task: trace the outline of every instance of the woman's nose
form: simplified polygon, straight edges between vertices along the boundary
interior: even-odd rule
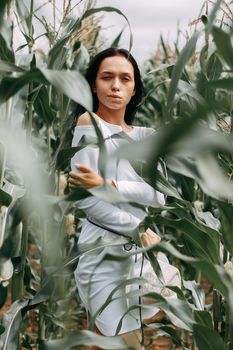
[[[112,89],[115,90],[119,90],[120,86],[120,84],[119,79],[114,79],[112,86]]]

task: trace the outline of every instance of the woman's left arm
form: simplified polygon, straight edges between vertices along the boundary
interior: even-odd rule
[[[129,181],[125,180],[114,181],[115,186],[122,195],[133,202],[139,203],[143,205],[154,207],[160,207],[165,205],[165,196],[160,192],[155,190],[152,186],[145,182],[142,178],[137,175],[139,182],[137,179]],[[156,132],[153,128],[142,127],[140,130],[140,140],[142,140]],[[160,168],[157,169],[161,170]]]
[[[165,198],[163,194],[161,192],[157,191],[151,186],[145,182],[135,181],[114,181],[115,185],[119,192],[129,200],[133,202],[139,203],[143,205],[154,207],[160,207],[165,205]]]

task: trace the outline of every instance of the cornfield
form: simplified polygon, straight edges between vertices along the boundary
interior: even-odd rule
[[[104,47],[104,39],[101,35],[101,16],[114,12],[128,20],[119,9],[111,7],[96,7],[92,1],[87,1],[79,14],[75,13],[81,2],[63,1],[63,7],[58,9],[56,0],[48,1],[38,5],[35,0],[1,0],[0,9],[0,258],[0,306],[4,310],[0,325],[0,347],[4,350],[36,349],[43,350],[80,348],[95,345],[105,349],[122,349],[126,347],[121,337],[102,337],[93,331],[94,317],[87,325],[87,317],[76,289],[73,273],[81,254],[96,254],[109,243],[102,240],[88,246],[78,246],[78,235],[85,215],[73,205],[75,201],[91,194],[81,189],[69,191],[66,181],[72,155],[78,150],[70,146],[77,110],[81,106],[91,113],[92,103],[90,88],[84,77],[85,70],[91,57]],[[171,340],[173,349],[233,350],[233,185],[232,181],[233,169],[233,18],[232,1],[205,1],[200,18],[194,24],[193,36],[188,37],[182,51],[177,44],[173,49],[161,39],[160,47],[146,64],[143,73],[145,95],[138,112],[137,123],[155,128],[156,132],[143,142],[136,142],[118,149],[116,157],[128,159],[136,170],[140,169],[146,182],[167,196],[165,208],[150,208],[140,230],[150,227],[161,234],[162,240],[159,245],[140,249],[148,254],[155,272],[157,268],[153,252],[164,252],[172,263],[178,267],[182,275],[182,288],[170,287],[177,295],[177,299],[167,299],[153,292],[149,296],[166,315],[165,321],[144,325],[148,334],[146,348],[153,349],[153,342],[164,335]],[[117,201],[116,196],[104,186],[90,192],[113,203]],[[39,13],[42,6],[50,6],[53,16],[51,24]],[[47,38],[48,49],[34,48],[41,36]],[[166,175],[156,170],[161,159],[166,166]],[[25,43],[17,47],[16,30],[21,33]],[[38,21],[43,29],[41,34],[36,33],[35,26]],[[121,38],[120,33],[111,45],[118,46]],[[201,38],[203,44],[201,50],[196,47]],[[101,145],[101,135],[97,134],[97,144]],[[114,294],[107,299],[107,305],[114,298]],[[209,285],[205,289],[204,280]]]

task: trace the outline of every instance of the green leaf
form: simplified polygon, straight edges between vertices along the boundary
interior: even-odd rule
[[[192,130],[192,132],[181,138],[174,144],[170,155],[165,158],[167,167],[173,171],[192,178],[200,185],[204,192],[213,197],[220,200],[227,199],[232,201],[233,186],[226,174],[224,174],[223,170],[219,165],[218,157],[215,155],[219,152],[223,152],[232,154],[232,137],[206,128],[197,128]],[[211,174],[215,174],[214,179]]]
[[[193,263],[193,265],[197,270],[202,272],[213,284],[216,289],[227,299],[225,300],[229,300],[229,293],[231,289],[232,288],[227,275],[224,269],[221,265],[213,264],[207,261],[197,261]]]
[[[192,137],[188,138],[187,135],[191,136],[191,131],[192,129],[200,118],[204,118],[207,114],[209,107],[205,106],[199,106],[193,114],[192,118],[179,119],[161,128],[157,133],[153,133],[144,140],[139,142],[133,141],[129,144],[124,144],[117,149],[115,153],[111,154],[111,157],[115,157],[119,159],[128,159],[133,167],[139,174],[141,176],[154,187],[156,182],[157,172],[157,165],[159,158],[163,158],[165,154],[170,154],[174,155],[174,152],[177,151],[177,145],[183,138],[186,140],[185,145],[187,148],[189,140],[194,144]],[[143,166],[143,172],[140,171]],[[185,134],[186,138],[184,138]]]
[[[54,278],[56,270],[56,268],[55,268],[51,271],[53,272],[48,273],[46,277],[41,281],[40,289],[39,290],[31,300],[29,300],[28,306],[31,307],[44,302],[50,298],[54,293],[55,288],[56,284],[56,279]]]
[[[116,337],[110,337],[97,335],[96,333],[87,330],[81,331],[76,330],[75,333],[72,333],[62,339],[54,340],[43,341],[42,346],[42,350],[58,350],[56,349],[68,350],[76,346],[87,346],[89,347],[96,346],[103,349],[126,349],[126,344],[120,336]]]
[[[0,336],[3,332],[4,334],[5,329],[0,323]]]
[[[120,40],[124,31],[124,28],[123,28],[113,41],[111,45],[109,46],[114,47],[118,47],[120,42]]]
[[[98,159],[98,168],[101,176],[105,179],[106,168],[107,148],[106,150],[105,140],[103,136],[102,132],[99,127],[95,118],[91,113],[89,113],[93,126],[95,130],[98,141],[99,154]]]
[[[78,153],[79,147],[71,147],[73,148],[61,149],[59,152],[56,159],[56,168],[57,170],[61,170],[66,168],[67,165],[68,167],[70,163],[70,159],[74,156],[77,151]]]
[[[6,206],[8,207],[12,201],[12,196],[6,192],[4,190],[0,189],[0,207],[1,205]]]
[[[15,59],[14,52],[8,47],[7,43],[2,34],[0,34],[0,59],[5,60],[3,61],[8,61],[12,63],[14,63]]]
[[[9,0],[1,0],[0,5],[0,30],[2,29],[3,23],[4,15],[6,8],[7,4],[10,4],[11,1]]]
[[[199,93],[196,88],[196,87],[182,80],[179,80],[178,85],[177,94],[175,98],[174,99],[174,104],[176,104],[181,100],[185,101],[189,104],[193,104],[192,108],[193,110],[196,106],[195,102],[202,103],[204,103],[204,99],[203,98]]]
[[[171,80],[168,93],[167,102],[167,106],[166,106],[168,117],[170,116],[171,112],[172,112],[174,99],[177,91],[178,83],[179,81],[186,64],[192,56],[194,52],[196,47],[196,43],[199,35],[199,33],[195,33],[185,46],[184,48],[181,52],[177,62],[173,69],[172,74]]]
[[[212,318],[210,312],[204,310],[200,311],[196,310],[194,312],[194,316],[196,323],[204,326],[209,328],[209,329],[213,330],[213,323]],[[203,292],[204,294],[204,291]]]
[[[56,160],[56,168],[59,169],[65,168],[70,162],[71,159],[75,154],[77,152],[88,146],[95,147],[97,147],[98,143],[98,138],[94,136],[91,136],[83,135],[80,140],[77,146],[64,149],[61,149],[58,153]]]
[[[92,8],[87,10],[83,15],[81,19],[82,20],[87,17],[91,15],[95,14],[99,12],[115,12],[120,15],[124,17],[129,27],[130,33],[129,51],[131,51],[133,43],[133,37],[130,24],[128,18],[118,9],[113,7],[105,6],[107,7]]]
[[[8,311],[4,314],[3,323],[2,323],[5,328],[5,332],[1,335],[2,346],[1,350],[10,350],[17,349],[18,347],[18,337],[20,329],[20,325],[22,320],[22,315],[21,313],[23,309],[27,306],[28,302],[28,300],[18,300],[13,303]]]
[[[50,68],[61,69],[66,61],[66,58],[68,51],[65,46],[67,42],[73,34],[79,30],[81,26],[82,22],[82,20],[99,12],[115,12],[124,17],[126,20],[129,26],[130,32],[130,37],[129,50],[131,50],[133,41],[133,38],[130,25],[128,20],[127,18],[121,11],[116,8],[112,7],[101,7],[99,8],[91,8],[86,11],[82,16],[82,17],[77,19],[71,27],[68,33],[63,37],[57,41],[57,42],[49,52],[48,57],[48,67]]]
[[[187,290],[191,291],[192,295],[195,305],[198,310],[204,310],[205,306],[205,294],[203,290],[200,286],[196,281],[187,281],[183,280],[183,284],[184,286]]]
[[[209,34],[212,28],[215,18],[220,7],[223,1],[224,0],[217,0],[214,5],[210,14],[208,18],[208,21],[206,27],[207,34]]]
[[[7,299],[7,289],[8,291],[7,287],[5,287],[0,284],[0,307],[1,309],[4,305]],[[1,335],[1,331],[0,329],[0,333]],[[2,265],[2,260],[1,263]]]
[[[195,179],[197,181],[199,178],[199,174],[195,160],[188,155],[177,155],[173,154],[172,156],[167,156],[165,159],[167,167],[174,172],[181,174],[187,177]]]
[[[207,194],[217,199],[222,200],[228,200],[232,201],[233,197],[233,184],[219,166],[215,155],[202,152],[204,153],[198,157],[197,162],[198,170],[200,175],[199,179],[196,179],[203,190]],[[215,174],[214,179],[212,174]]]
[[[216,52],[210,56],[210,57],[207,63],[207,74],[209,81],[211,81],[219,79],[221,75],[223,67],[222,68],[222,64],[220,60],[216,54]]]
[[[54,119],[55,115],[54,111],[51,108],[49,102],[49,97],[48,92],[45,86],[42,86],[39,90],[39,92],[36,97],[33,105],[36,112],[42,119],[47,126],[50,126],[52,123]]]
[[[68,51],[65,47],[66,43],[69,39],[70,37],[70,33],[58,40],[49,52],[48,55],[48,68],[50,69],[54,68],[55,69],[60,69],[62,68],[66,58],[66,53],[67,55]]]
[[[203,325],[199,324],[195,324],[193,328],[194,330],[194,337],[198,347],[201,350],[225,350],[225,347],[222,339],[219,334],[215,331]]]
[[[5,60],[0,60],[0,71],[5,72],[20,72],[20,73],[24,72],[24,69],[10,62],[4,61]]]
[[[229,67],[231,69],[233,69],[233,48],[231,42],[231,38],[230,34],[227,33],[222,30],[221,28],[217,27],[213,27],[212,30],[212,34],[217,48],[217,52],[219,55],[225,62]]]
[[[30,23],[30,15],[29,10],[26,5],[25,6],[24,0],[16,0],[16,6],[17,12],[19,16],[20,23],[23,27],[24,31],[24,36],[28,36],[30,31],[29,29],[31,24]],[[31,40],[31,38],[28,39]]]
[[[16,78],[11,77],[7,77],[3,78],[0,84],[0,103],[4,103],[5,102],[14,95],[23,87],[31,81],[33,81],[41,83],[46,83],[46,80],[38,69],[33,69],[31,71],[21,75],[20,77]]]
[[[199,223],[203,223],[203,221],[209,227],[219,232],[220,225],[220,221],[216,218],[215,218],[211,212],[203,212],[197,211],[196,210],[195,215],[196,213],[195,218]]]
[[[80,42],[76,42],[73,49],[73,53],[75,50],[75,55],[71,70],[72,69],[75,70],[77,70],[83,74],[85,75],[86,70],[89,63],[90,59],[89,53],[86,47]]]
[[[92,95],[91,90],[89,85],[85,79],[82,74],[77,71],[57,71],[45,69],[41,68],[40,70],[43,74],[46,79],[54,86],[65,95],[74,101],[81,105],[89,111],[93,110],[92,109]]]
[[[209,82],[207,86],[211,87],[212,88],[221,89],[229,91],[232,91],[233,89],[233,78],[222,78],[224,79],[220,79],[213,81]]]
[[[222,227],[221,229],[224,246],[229,252],[232,257],[233,254],[233,236],[232,232],[233,224],[233,208],[232,204],[224,202],[218,202],[218,206],[220,211],[221,217]]]
[[[173,220],[166,217],[158,216],[157,218],[157,222],[165,225],[168,227],[172,227],[184,233],[184,238],[188,240],[191,245],[193,246],[195,255],[206,260],[210,262],[215,263],[219,262],[219,235],[217,231],[212,230],[212,235],[206,232],[206,230],[204,229],[194,221],[185,218],[183,219],[179,219]]]
[[[153,251],[157,252],[159,251],[166,252],[181,260],[185,261],[191,264],[195,268],[200,271],[212,282],[215,287],[229,302],[232,311],[233,309],[233,301],[231,297],[232,285],[224,269],[221,265],[214,264],[205,260],[200,260],[200,259],[188,256],[181,253],[174,247],[169,243],[165,242],[161,242],[160,244],[154,247]]]
[[[164,310],[167,315],[171,321],[176,327],[191,331],[195,322],[193,316],[192,311],[189,305],[186,301],[177,299],[170,299],[166,298],[163,302],[158,302],[153,305]],[[155,293],[150,293],[149,292],[148,296],[153,299],[153,294],[154,294],[154,297],[155,301],[159,299],[159,295]]]
[[[0,101],[1,103],[6,101],[20,90],[24,86],[30,82],[36,82],[44,84],[48,82],[54,86],[68,97],[76,102],[81,105],[88,110],[92,110],[92,96],[91,91],[89,85],[83,76],[77,71],[59,71],[44,69],[43,68],[39,69],[35,68],[17,78],[8,77],[3,79],[0,84]]]
[[[156,177],[156,183],[155,188],[159,191],[169,196],[173,197],[177,199],[182,200],[182,198],[181,196],[177,190],[165,177],[160,171],[158,171]]]

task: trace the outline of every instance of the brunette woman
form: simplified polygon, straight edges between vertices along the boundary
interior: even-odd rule
[[[136,61],[128,51],[124,49],[109,48],[97,54],[91,62],[87,71],[86,76],[92,90],[94,105],[94,117],[105,140],[105,147],[110,155],[121,145],[128,141],[112,136],[118,133],[124,132],[132,139],[136,141],[142,140],[152,133],[153,129],[144,127],[134,126],[133,123],[137,107],[141,100],[143,88],[139,70]],[[113,247],[110,242],[109,247],[104,248],[98,255],[81,257],[75,272],[75,276],[80,296],[89,314],[93,316],[106,300],[110,293],[115,288],[123,281],[128,279],[135,263],[135,256],[128,254],[136,249],[136,245],[125,244]],[[128,203],[113,204],[92,196],[85,199],[77,201],[76,205],[86,213],[87,217],[83,224],[80,236],[79,243],[90,243],[95,241],[100,237],[105,238],[114,243],[122,239],[121,235],[131,237],[132,233],[146,216],[145,211]],[[128,346],[132,346],[138,349],[143,349],[140,340],[141,317],[139,309],[127,313],[129,302],[125,296],[126,292],[123,286],[114,295],[114,299],[96,318],[96,328],[101,335],[115,336],[119,322],[123,318],[122,325],[119,333],[123,336]],[[145,206],[159,207],[164,205],[164,195],[156,191],[138,175],[128,161],[123,159],[118,162],[112,158],[106,165],[106,176],[108,184],[115,187],[121,194],[131,201],[139,203]],[[69,177],[69,184],[72,189],[78,186],[88,189],[103,184],[104,180],[99,173],[98,164],[99,149],[91,146],[87,146],[75,154],[71,161],[72,171]],[[87,135],[96,136],[95,129],[88,113],[83,113],[77,120],[72,145],[77,146],[82,136]],[[148,230],[141,236],[142,240],[145,245],[158,242],[159,238]],[[120,261],[104,260],[104,256],[108,253],[120,253],[125,255],[125,259]],[[130,302],[138,305],[138,298]]]

